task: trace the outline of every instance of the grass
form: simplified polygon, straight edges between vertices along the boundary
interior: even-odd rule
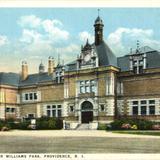
[[[160,136],[160,132],[154,131],[113,131],[113,133],[127,134],[131,134],[142,135],[149,135],[156,136]]]

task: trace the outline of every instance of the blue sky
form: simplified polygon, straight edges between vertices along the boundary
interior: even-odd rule
[[[56,61],[59,53],[62,61],[68,62],[74,60],[80,52],[80,46],[85,43],[87,37],[91,43],[94,41],[94,30],[93,25],[97,15],[97,8],[25,8],[0,8],[0,67],[1,71],[10,72],[20,72],[21,68],[21,61],[26,60],[29,65],[29,73],[38,72],[38,66],[41,61],[45,64],[47,70],[47,60],[48,56],[53,56]],[[104,38],[117,57],[127,54],[131,48],[136,48],[136,40],[140,40],[140,46],[147,45],[155,49],[160,50],[160,9],[158,8],[101,8],[100,15],[104,23]]]

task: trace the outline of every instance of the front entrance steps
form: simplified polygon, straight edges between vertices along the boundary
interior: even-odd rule
[[[90,130],[89,123],[81,123],[83,124],[79,124],[76,129],[77,130]]]

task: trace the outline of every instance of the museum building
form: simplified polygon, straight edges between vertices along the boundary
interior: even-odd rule
[[[16,118],[14,119],[38,118],[43,116],[54,117],[60,117],[74,129],[79,125],[85,123],[90,124],[91,128],[96,128],[98,123],[108,123],[112,121],[116,118],[125,116],[132,117],[136,117],[156,121],[160,121],[160,52],[147,46],[141,47],[141,49],[137,43],[137,48],[124,56],[120,57],[116,57],[103,38],[103,29],[104,25],[102,20],[99,15],[94,23],[95,39],[94,43],[90,44],[88,40],[85,45],[81,47],[81,52],[74,61],[65,65],[60,63],[55,64],[54,58],[50,57],[48,59],[48,71],[45,73],[45,66],[41,63],[39,66],[39,72],[35,74],[28,74],[28,65],[26,61],[22,61],[22,69],[21,74],[0,72],[0,119]]]

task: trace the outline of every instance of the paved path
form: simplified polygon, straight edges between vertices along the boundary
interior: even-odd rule
[[[18,131],[14,131],[6,132],[0,132],[0,153],[160,153],[160,136],[146,136],[140,135],[120,134],[103,131],[66,131],[62,130],[56,131]]]

